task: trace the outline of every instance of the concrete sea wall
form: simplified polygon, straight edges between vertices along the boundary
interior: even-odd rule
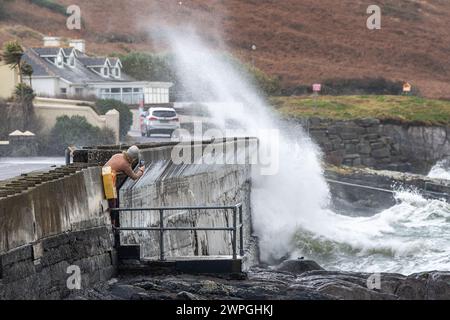
[[[251,164],[206,164],[207,159],[212,154],[205,151],[206,146],[200,145],[187,147],[200,151],[197,158],[192,157],[193,163],[174,164],[171,158],[173,147],[162,147],[143,151],[143,156],[146,161],[151,164],[146,170],[145,175],[137,182],[128,181],[121,189],[120,194],[121,207],[197,206],[229,206],[239,203],[243,204],[243,223],[244,249],[245,253],[244,266],[255,264],[258,259],[256,241],[252,234],[252,226],[250,200],[251,186]],[[166,256],[199,256],[232,255],[231,233],[220,231],[173,231],[165,233]],[[164,224],[170,227],[231,227],[233,223],[232,211],[214,210],[186,210],[166,213]],[[143,257],[152,259],[159,257],[159,233],[142,231],[136,232],[122,232],[121,243],[126,244],[140,243]],[[159,225],[159,212],[134,212],[122,214],[121,227],[142,226],[147,227]],[[239,154],[245,151],[245,147],[233,141],[229,143],[233,154]],[[224,145],[220,142],[218,146]]]
[[[82,287],[90,286],[99,281],[108,279],[115,273],[115,253],[113,247],[113,239],[107,209],[102,190],[100,168],[76,167],[72,166],[60,168],[46,173],[36,173],[0,183],[0,299],[60,299],[70,294],[67,284],[68,277],[67,268],[72,265],[80,267]]]

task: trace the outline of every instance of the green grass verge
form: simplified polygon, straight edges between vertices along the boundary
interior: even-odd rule
[[[359,119],[364,118],[377,118],[384,122],[407,124],[434,125],[450,125],[450,101],[425,99],[411,96],[383,96],[320,96],[315,100],[312,96],[296,97],[274,97],[270,98],[271,102],[275,109],[285,117],[297,118],[304,117],[316,117],[343,120]]]

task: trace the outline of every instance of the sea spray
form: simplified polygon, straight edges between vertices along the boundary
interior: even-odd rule
[[[417,193],[405,191],[398,192],[396,205],[371,217],[353,217],[340,215],[329,209],[330,194],[322,170],[319,150],[300,126],[288,128],[286,122],[279,122],[257,88],[248,77],[244,77],[222,53],[211,49],[192,28],[168,29],[158,36],[166,39],[174,55],[177,74],[185,89],[189,91],[194,101],[207,105],[213,122],[225,132],[231,123],[238,124],[245,134],[259,137],[263,145],[269,141],[257,133],[262,129],[270,130],[279,129],[279,171],[272,175],[254,174],[252,184],[252,209],[255,231],[260,240],[261,257],[264,261],[273,262],[289,253],[293,258],[303,256],[316,260],[328,269],[338,269],[352,271],[410,273],[429,270],[449,270],[450,228],[449,205],[444,201],[425,199]]]
[[[256,170],[252,182],[252,208],[255,232],[259,235],[262,260],[269,261],[280,258],[293,250],[293,236],[300,225],[314,225],[319,226],[326,221],[320,221],[320,211],[328,204],[329,196],[328,187],[323,177],[318,150],[301,128],[297,128],[295,134],[290,134],[288,130],[277,125],[278,119],[249,77],[243,76],[241,71],[236,68],[235,64],[222,53],[209,48],[201,38],[191,29],[184,28],[183,31],[167,28],[165,34],[175,58],[177,73],[185,89],[189,91],[194,101],[200,102],[208,106],[212,122],[224,131],[231,129],[226,125],[230,123],[239,124],[239,128],[247,135],[259,137],[261,147],[277,142],[279,153],[276,158],[279,163],[278,170],[269,175],[263,175]],[[275,142],[261,132],[269,132],[275,129],[279,131],[279,139]],[[209,103],[204,101],[214,101],[214,103]]]
[[[450,160],[442,160],[437,163],[430,171],[428,175],[428,177],[438,179],[450,180]]]

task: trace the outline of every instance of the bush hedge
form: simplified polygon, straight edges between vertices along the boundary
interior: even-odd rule
[[[89,146],[103,144],[110,144],[114,143],[114,134],[112,130],[108,128],[99,129],[99,127],[95,127],[88,123],[85,117],[79,116],[73,116],[69,118],[68,116],[57,117],[56,124],[48,135],[42,136],[39,137],[39,153],[43,155],[63,155],[67,147],[71,145],[78,146]]]
[[[62,5],[51,0],[30,0],[30,2],[37,5],[41,7],[43,7],[60,14],[66,15],[66,11],[67,11],[66,7]]]

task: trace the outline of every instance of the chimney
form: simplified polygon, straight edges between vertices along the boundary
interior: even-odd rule
[[[47,36],[43,38],[44,46],[45,47],[60,47],[61,45],[61,38],[59,37],[55,37]]]
[[[69,41],[69,46],[74,48],[83,53],[85,53],[85,40],[79,39],[73,39]]]

